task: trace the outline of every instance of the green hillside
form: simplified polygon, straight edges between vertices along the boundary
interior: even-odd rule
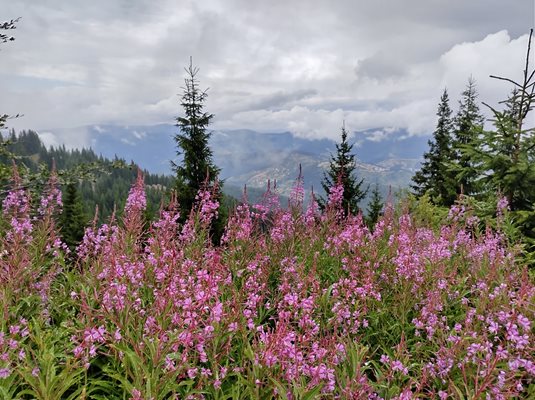
[[[44,165],[50,170],[54,161],[59,172],[78,170],[82,179],[76,179],[77,186],[83,205],[84,212],[87,219],[93,219],[97,205],[99,222],[107,221],[115,210],[120,213],[123,208],[129,190],[137,174],[138,166],[132,162],[128,163],[118,158],[111,160],[98,155],[91,149],[66,149],[65,146],[47,148],[42,142],[36,132],[29,130],[17,134],[12,130],[6,138],[0,138],[6,149],[17,156],[17,165],[35,173]],[[143,171],[145,181],[148,204],[147,216],[151,218],[155,216],[160,204],[168,195],[168,191],[172,184],[172,177],[153,174]],[[1,155],[0,163],[9,165],[10,161],[6,155]],[[40,181],[32,184],[39,185]],[[70,179],[66,175],[65,179]]]

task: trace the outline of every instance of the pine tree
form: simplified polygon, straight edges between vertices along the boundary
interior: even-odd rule
[[[476,180],[478,179],[478,172],[472,157],[465,152],[465,149],[473,145],[477,137],[483,129],[484,121],[484,117],[481,113],[477,101],[478,95],[474,78],[470,77],[466,88],[463,92],[459,104],[459,109],[454,120],[454,138],[453,145],[455,158],[451,170],[456,173],[457,187],[457,193],[462,193],[466,195],[472,195],[477,194]]]
[[[379,186],[377,183],[371,193],[371,200],[368,205],[367,212],[368,216],[367,217],[368,225],[371,227],[375,226],[376,223],[381,215],[382,211],[383,211],[384,203],[383,199],[379,190]]]
[[[359,180],[355,177],[354,172],[356,170],[355,155],[351,153],[354,144],[349,144],[347,137],[347,132],[344,124],[342,127],[341,142],[336,145],[336,155],[332,156],[330,162],[328,171],[324,175],[322,186],[325,192],[329,193],[331,187],[341,183],[344,189],[342,205],[345,212],[355,214],[359,212],[358,204],[367,194],[368,188],[363,189],[364,179]],[[326,201],[322,201],[323,206]]]
[[[452,173],[448,168],[448,164],[453,160],[452,139],[453,123],[451,117],[452,112],[450,107],[448,94],[445,88],[437,110],[438,121],[433,135],[433,139],[429,141],[430,150],[424,154],[424,161],[419,172],[418,170],[412,179],[414,183],[412,186],[417,196],[421,196],[428,192],[433,202],[438,205],[449,206],[454,203],[456,196],[455,180]]]
[[[68,246],[72,250],[79,244],[83,237],[85,227],[87,220],[84,213],[84,208],[79,193],[78,188],[76,183],[71,182],[66,185],[63,196],[63,210],[59,222],[63,239]]]
[[[212,152],[208,144],[211,134],[207,129],[214,115],[204,112],[204,103],[207,97],[207,90],[201,91],[196,76],[199,69],[193,66],[190,58],[190,64],[186,71],[185,85],[181,101],[184,114],[177,118],[177,125],[181,131],[174,138],[178,148],[177,155],[184,157],[181,164],[172,163],[176,175],[175,188],[180,205],[182,218],[187,218],[194,204],[197,193],[202,187],[213,188],[220,170],[214,164],[212,160]],[[221,182],[217,189],[219,198],[221,191]]]

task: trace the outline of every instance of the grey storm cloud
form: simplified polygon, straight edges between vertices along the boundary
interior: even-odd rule
[[[357,78],[364,78],[379,79],[377,80],[400,77],[406,74],[407,70],[406,68],[399,59],[380,52],[368,58],[358,61],[355,70]]]
[[[304,99],[312,97],[318,94],[318,91],[314,89],[301,89],[291,92],[277,91],[277,92],[263,96],[251,96],[254,100],[249,104],[248,110],[260,110],[265,109],[269,110],[282,108],[290,104],[294,104]]]
[[[383,127],[406,128],[410,134],[429,134],[433,128],[436,104],[443,88],[447,87],[455,100],[471,74],[476,78],[482,99],[492,103],[501,100],[508,89],[488,79],[489,74],[520,74],[528,31],[534,20],[533,0],[427,0],[338,0],[249,1],[137,0],[40,0],[3,1],[1,8],[3,19],[22,17],[15,32],[16,41],[2,46],[0,69],[0,111],[25,116],[10,123],[12,127],[40,129],[53,141],[76,145],[89,144],[91,139],[87,133],[73,135],[61,132],[80,131],[71,128],[102,124],[136,125],[171,122],[180,113],[178,97],[189,57],[200,67],[199,77],[202,87],[210,88],[207,109],[216,115],[214,129],[253,129],[261,131],[283,130],[310,137],[337,137],[342,118],[355,130]]]

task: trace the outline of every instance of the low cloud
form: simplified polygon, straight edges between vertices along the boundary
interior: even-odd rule
[[[46,147],[52,146],[57,147],[64,144],[67,149],[70,149],[88,147],[92,145],[92,139],[90,129],[87,127],[75,127],[71,128],[66,128],[51,130],[37,130],[38,135]]]
[[[442,81],[449,89],[455,99],[464,90],[468,77],[472,76],[476,81],[479,93],[479,99],[494,105],[507,98],[512,88],[511,84],[490,78],[490,75],[496,75],[520,81],[523,73],[526,52],[528,41],[528,34],[515,39],[510,37],[509,33],[504,30],[487,36],[482,41],[472,42],[466,42],[456,45],[440,57],[439,64],[443,71]]]
[[[148,134],[144,131],[140,131],[134,130],[132,133],[134,137],[140,140],[146,137],[147,135]]]
[[[54,133],[46,131],[42,131],[44,132],[39,132],[38,135],[41,140],[46,147],[56,147],[60,145],[58,139]]]

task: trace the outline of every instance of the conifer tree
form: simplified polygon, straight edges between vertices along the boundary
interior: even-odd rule
[[[454,139],[453,143],[454,153],[454,162],[451,169],[456,174],[457,186],[457,193],[462,193],[466,195],[472,195],[477,194],[476,180],[478,179],[478,171],[472,157],[463,150],[473,145],[477,137],[483,129],[484,121],[484,117],[481,113],[477,101],[478,95],[475,80],[470,76],[466,89],[463,91],[459,104],[459,109],[454,119]]]
[[[367,217],[368,224],[371,228],[375,225],[381,215],[382,211],[383,211],[384,203],[383,199],[379,190],[379,186],[377,183],[371,193],[371,200],[368,205],[367,212],[368,216]]]
[[[83,237],[85,227],[87,220],[84,213],[84,208],[78,190],[77,183],[71,182],[66,185],[64,190],[63,201],[63,211],[60,217],[59,225],[60,224],[62,236],[64,241],[72,251],[79,244]]]
[[[212,160],[212,152],[208,143],[211,134],[207,129],[214,115],[204,111],[204,103],[207,97],[207,90],[202,91],[199,87],[199,83],[196,77],[199,69],[194,67],[190,57],[190,64],[186,71],[185,85],[181,99],[181,105],[183,109],[183,116],[177,117],[177,122],[180,132],[175,135],[174,139],[178,147],[177,154],[183,158],[181,164],[172,163],[176,175],[175,188],[180,205],[182,218],[187,219],[194,204],[197,193],[202,187],[213,188],[220,170],[214,164]],[[217,189],[220,193],[220,183]]]
[[[419,172],[418,170],[412,179],[414,183],[412,187],[418,197],[428,192],[433,202],[438,205],[449,206],[454,203],[456,196],[456,191],[454,175],[448,168],[449,163],[453,160],[452,138],[453,124],[451,117],[452,112],[450,107],[448,94],[445,88],[437,110],[438,121],[432,139],[428,142],[430,147],[429,151],[424,154],[424,161]]]
[[[531,30],[529,38],[525,64],[521,80],[517,81],[507,78],[491,75],[491,77],[513,84],[513,89],[508,99],[503,102],[504,106],[502,110],[484,103],[493,113],[494,130],[482,131],[477,141],[465,151],[466,156],[475,160],[478,164],[481,184],[485,187],[487,194],[491,198],[498,192],[507,198],[511,211],[515,212],[515,218],[518,224],[522,225],[522,230],[535,241],[535,129],[528,119],[528,114],[532,111],[535,104],[535,70],[529,64],[533,30]]]
[[[368,188],[363,189],[364,179],[358,180],[354,174],[356,168],[355,159],[355,155],[351,153],[354,144],[349,144],[346,132],[345,123],[342,127],[341,142],[336,145],[336,155],[332,156],[330,162],[328,171],[324,173],[324,177],[322,185],[325,192],[329,193],[331,187],[339,183],[343,186],[344,190],[342,203],[344,211],[355,215],[359,211],[358,203],[367,195]],[[326,203],[322,200],[322,204]]]

